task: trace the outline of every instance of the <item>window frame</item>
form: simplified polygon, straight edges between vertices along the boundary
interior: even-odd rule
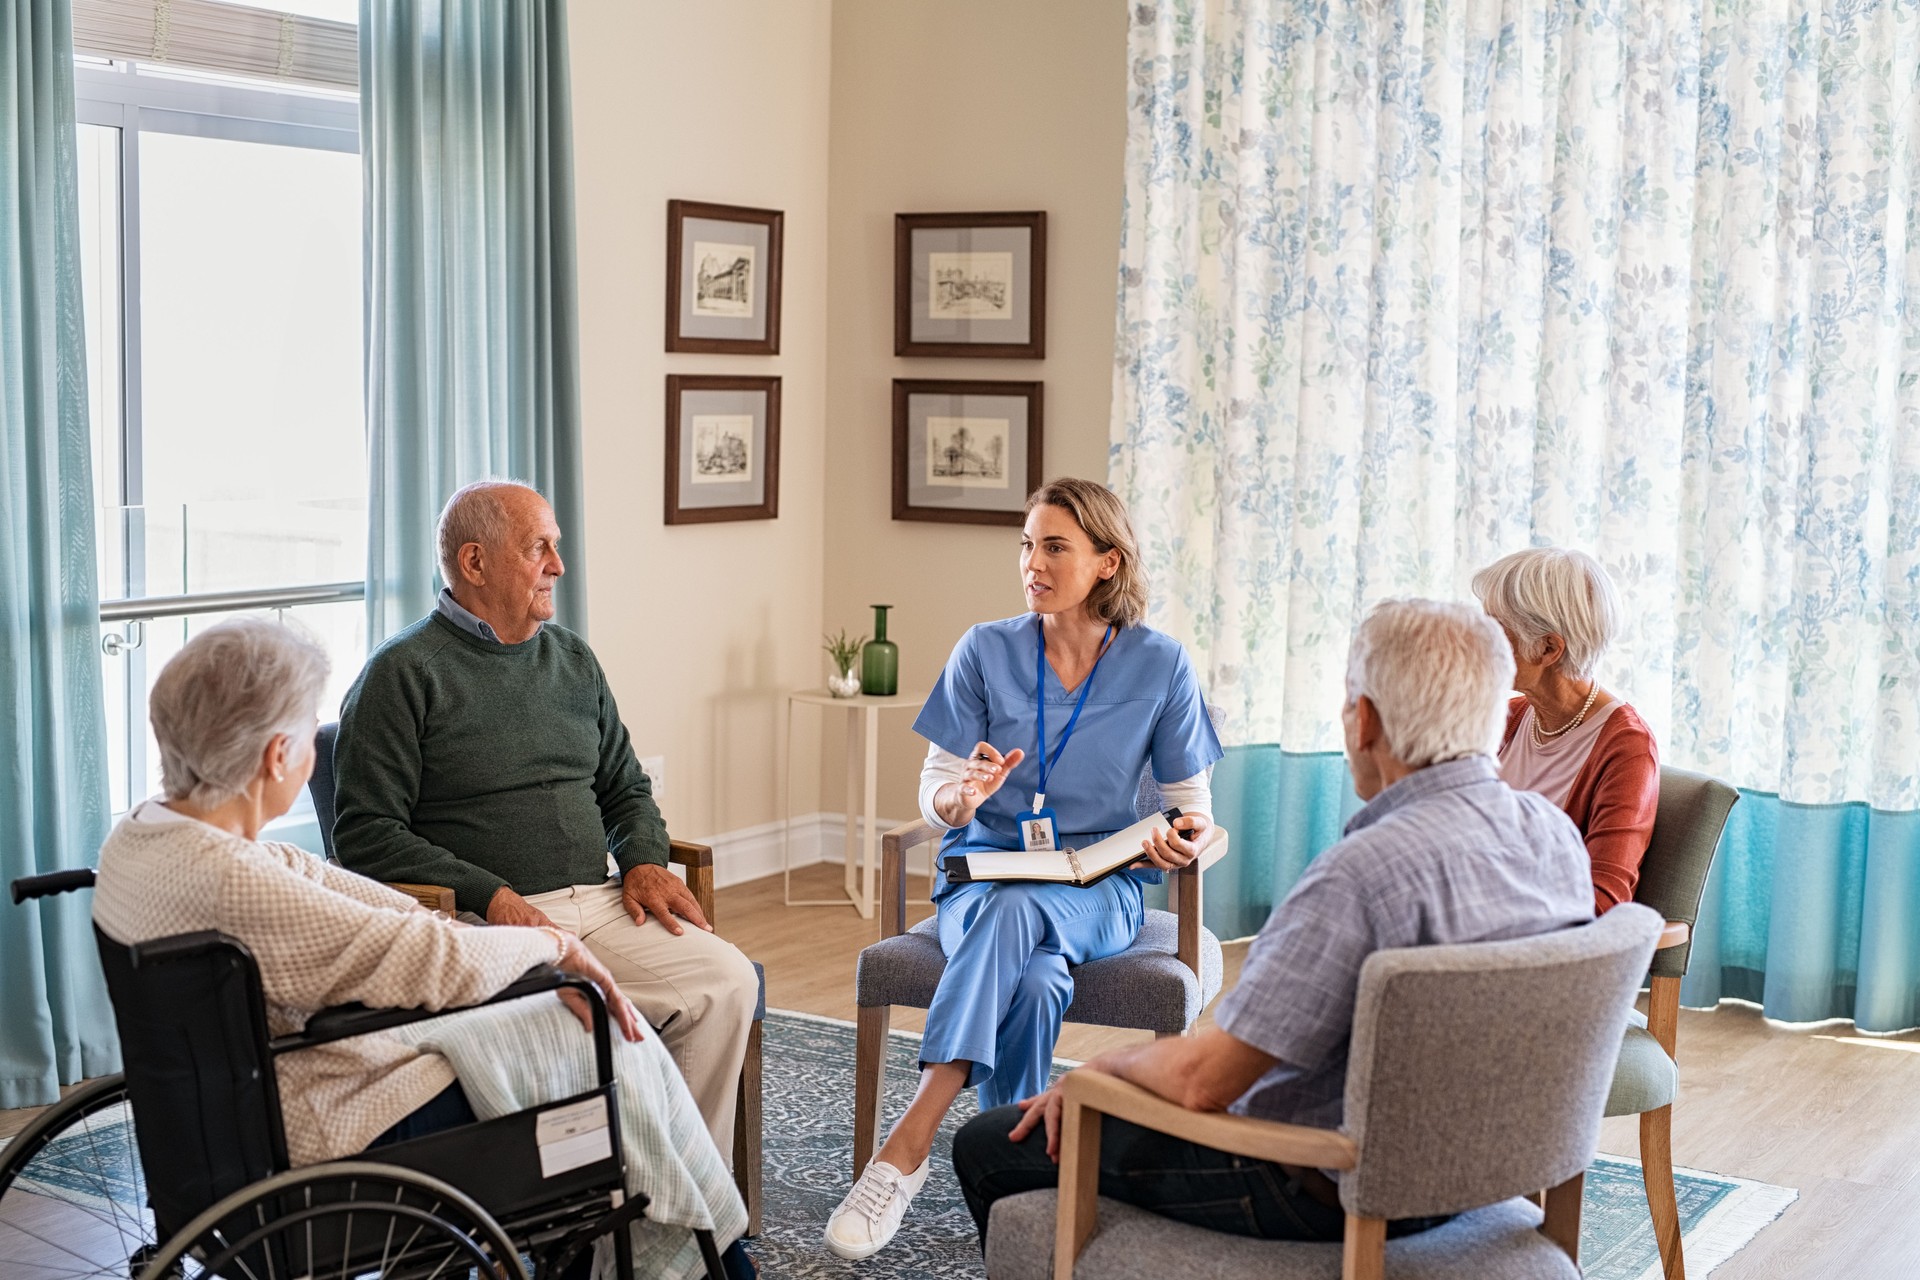
[[[138,510],[145,507],[141,310],[140,136],[144,133],[162,133],[360,154],[358,96],[304,87],[255,86],[234,80],[130,61],[78,57],[74,69],[76,124],[117,130],[118,220],[118,421],[104,424],[114,438],[106,452],[112,456],[116,475],[95,490],[121,507]],[[103,621],[183,616],[208,611],[190,597],[152,598],[156,608],[138,608],[148,598],[144,520],[135,516],[100,535],[120,537],[118,597],[108,596],[102,583]],[[127,697],[107,714],[123,721],[129,803],[136,802],[149,769],[144,708],[132,691],[148,688],[147,652],[136,620],[123,638],[103,637],[103,657],[125,662]],[[364,592],[364,582],[303,588],[306,594],[350,598]],[[271,587],[252,593],[222,593],[230,602],[251,594],[269,598],[298,593]],[[234,601],[227,608],[252,607]]]

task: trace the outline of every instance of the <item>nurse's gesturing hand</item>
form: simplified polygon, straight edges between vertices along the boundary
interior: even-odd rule
[[[1017,748],[1003,755],[988,743],[979,741],[966,762],[966,770],[962,781],[946,783],[935,796],[935,806],[942,819],[955,828],[971,822],[978,807],[999,790],[1024,757],[1024,750]]]

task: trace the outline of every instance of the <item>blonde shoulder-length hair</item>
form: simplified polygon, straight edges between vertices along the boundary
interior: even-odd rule
[[[1129,515],[1120,499],[1104,485],[1080,478],[1059,478],[1032,492],[1024,509],[1028,515],[1041,504],[1056,507],[1071,514],[1099,554],[1118,551],[1120,564],[1112,577],[1096,582],[1086,599],[1089,612],[1098,619],[1121,629],[1144,621],[1149,589]]]

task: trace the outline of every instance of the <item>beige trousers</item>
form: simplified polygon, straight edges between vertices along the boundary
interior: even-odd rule
[[[662,1040],[682,1074],[722,1156],[731,1163],[737,1090],[758,992],[758,980],[751,964],[735,946],[683,920],[683,933],[677,937],[652,918],[637,926],[622,904],[619,881],[611,879],[602,884],[578,886],[527,896],[526,901],[546,914],[559,927],[579,936],[606,967]]]

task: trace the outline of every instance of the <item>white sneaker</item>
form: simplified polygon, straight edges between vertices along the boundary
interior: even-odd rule
[[[912,1198],[924,1184],[931,1166],[928,1158],[913,1174],[904,1175],[892,1166],[876,1159],[870,1162],[848,1195],[830,1216],[825,1231],[825,1243],[836,1255],[849,1260],[862,1260],[878,1252],[895,1236]]]

